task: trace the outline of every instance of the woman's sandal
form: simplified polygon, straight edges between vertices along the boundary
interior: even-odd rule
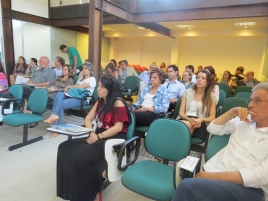
[[[162,158],[154,157],[154,158],[156,161],[157,162],[161,163],[162,162]]]
[[[39,123],[33,123],[35,124],[31,124],[27,127],[29,128],[33,128],[39,125],[37,124]]]

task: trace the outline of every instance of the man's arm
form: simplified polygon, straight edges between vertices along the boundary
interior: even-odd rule
[[[201,178],[213,180],[219,180],[226,181],[234,183],[241,185],[244,185],[244,182],[242,177],[239,171],[227,172],[206,172],[202,171],[196,175],[196,178]]]
[[[49,82],[45,82],[41,83],[35,83],[35,85],[39,87],[43,87],[49,85],[51,83]]]
[[[73,65],[74,69],[74,74],[76,74],[77,60],[77,56],[75,55],[73,56],[74,62],[74,67]]]

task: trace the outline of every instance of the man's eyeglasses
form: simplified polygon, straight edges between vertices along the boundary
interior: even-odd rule
[[[248,105],[252,100],[253,103],[257,105],[261,103],[262,102],[268,102],[268,100],[255,99],[251,99],[249,100],[248,101]]]

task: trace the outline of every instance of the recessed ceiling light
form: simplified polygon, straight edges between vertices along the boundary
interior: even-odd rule
[[[113,31],[114,31],[114,30],[113,29]]]
[[[191,28],[195,28],[194,27],[193,25],[175,25],[179,28],[189,28],[187,29]]]
[[[250,26],[255,26],[256,24],[256,22],[238,22],[234,24],[237,26],[241,26],[245,27]]]
[[[140,29],[146,29],[144,27],[138,26],[135,28]]]
[[[243,28],[248,28],[246,26]]]

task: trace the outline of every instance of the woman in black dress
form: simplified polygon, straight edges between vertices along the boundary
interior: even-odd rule
[[[92,121],[96,119],[97,128],[95,132],[91,132],[89,137],[68,140],[60,144],[58,149],[57,166],[57,195],[64,199],[72,201],[98,201],[101,195],[104,178],[103,177],[103,172],[106,168],[106,162],[104,158],[104,143],[106,139],[117,138],[125,139],[125,135],[127,131],[127,127],[131,120],[129,111],[122,97],[117,80],[112,75],[105,75],[101,77],[98,88],[98,93],[99,99],[85,119],[85,126],[88,128],[93,128]]]

